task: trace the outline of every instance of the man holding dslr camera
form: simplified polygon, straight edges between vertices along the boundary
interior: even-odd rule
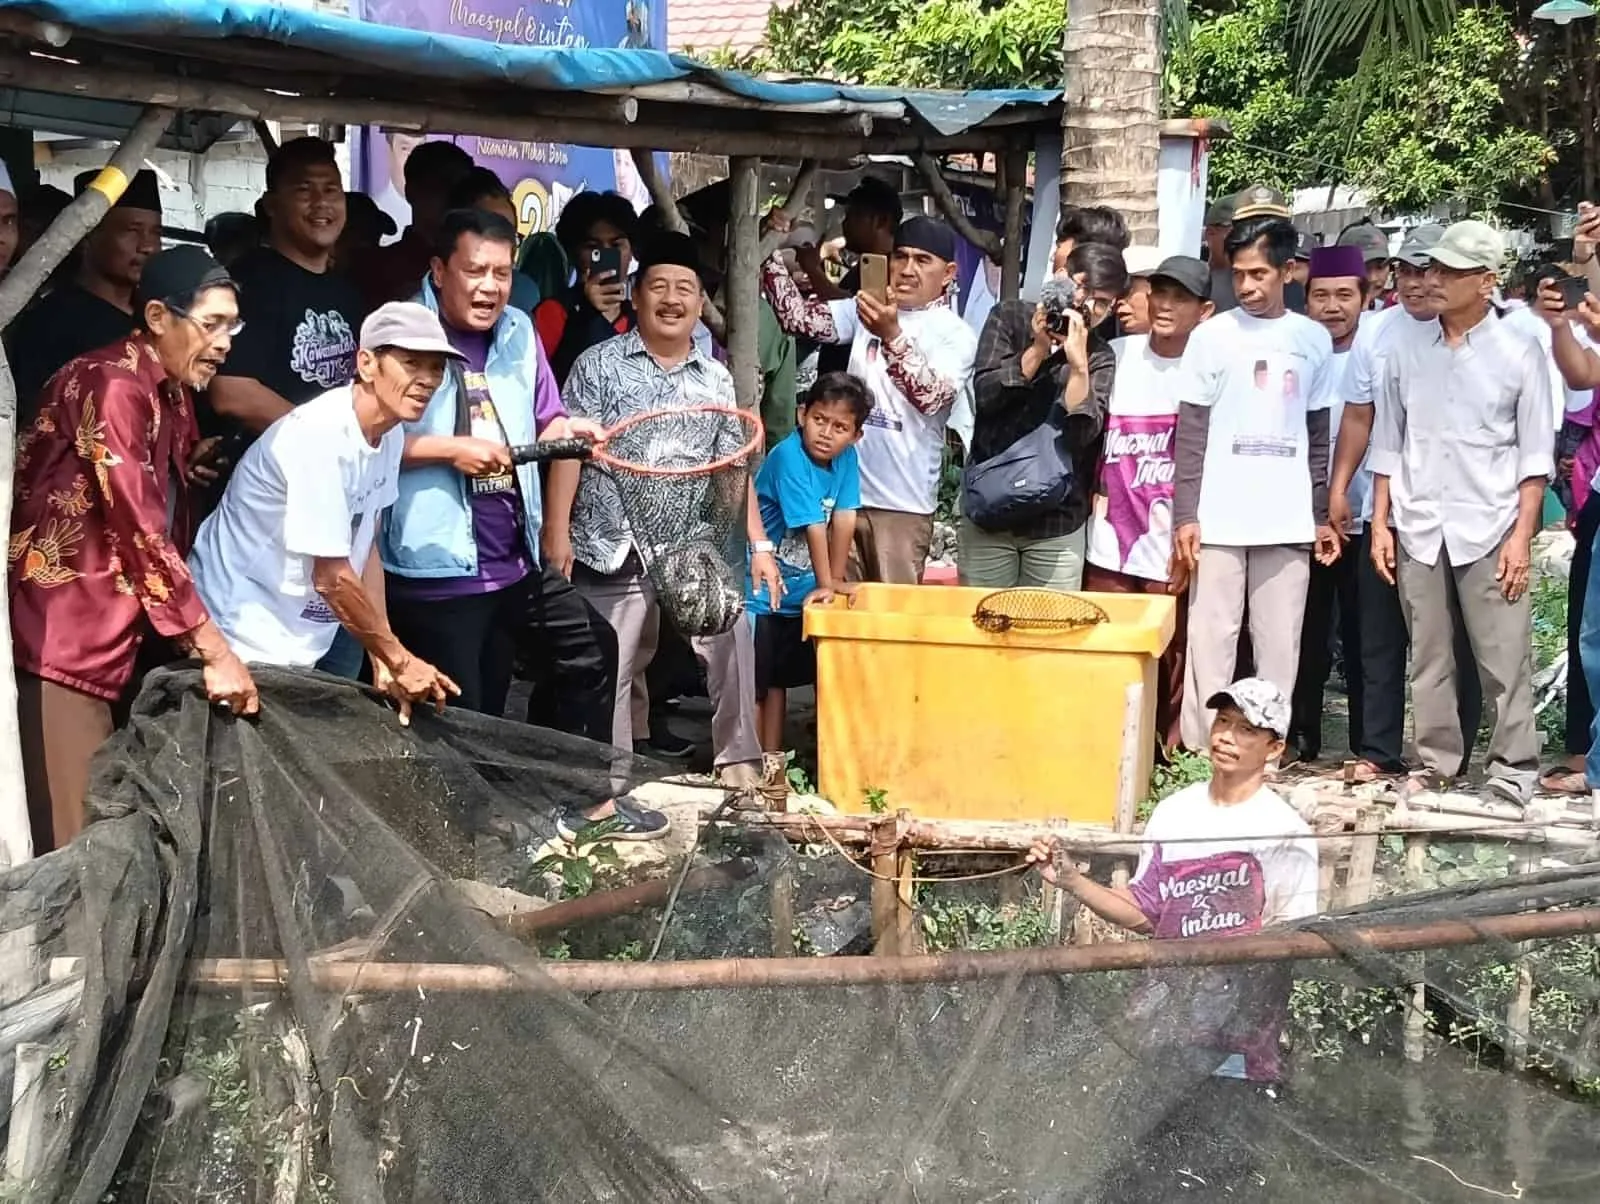
[[[1096,330],[1128,286],[1127,270],[1120,249],[1096,241],[1073,244],[1064,235],[1053,260],[1054,277],[1043,286],[1039,304],[1013,299],[993,308],[980,337],[974,375],[975,421],[964,491],[958,555],[962,585],[1000,589],[1025,586],[1075,590],[1082,584],[1085,531],[1095,470],[1095,445],[1101,433],[1115,369],[1115,354]],[[1007,487],[1026,479],[1027,490]]]

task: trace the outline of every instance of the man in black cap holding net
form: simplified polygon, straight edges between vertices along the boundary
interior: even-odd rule
[[[887,288],[882,295],[862,290],[853,299],[829,301],[802,296],[777,254],[762,264],[763,288],[785,330],[820,342],[850,345],[849,371],[866,383],[875,401],[859,446],[862,506],[858,516],[850,579],[907,584],[919,583],[931,541],[947,427],[953,423],[970,433],[972,418],[972,376],[978,336],[945,301],[955,273],[956,239],[945,223],[920,216],[905,220],[896,232]]]
[[[48,378],[73,358],[128,334],[135,328],[134,294],[145,261],[161,248],[162,209],[157,178],[151,170],[136,172],[121,196],[78,247],[72,274],[20,317],[9,330],[6,341],[23,422],[33,413],[38,394]],[[75,191],[81,195],[99,174],[91,169],[75,179]]]

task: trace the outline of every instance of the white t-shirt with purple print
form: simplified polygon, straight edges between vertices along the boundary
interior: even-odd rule
[[[1159,356],[1151,350],[1147,334],[1113,339],[1111,346],[1116,356],[1116,370],[1105,423],[1104,444],[1088,526],[1086,559],[1093,565],[1147,580],[1166,582],[1173,539],[1174,446],[1178,409],[1178,375],[1182,360]]]
[[[1211,798],[1209,783],[1196,783],[1159,803],[1144,832],[1146,845],[1129,889],[1158,939],[1217,938],[1253,933],[1266,926],[1316,914],[1318,894],[1318,852],[1309,827],[1276,793],[1264,787],[1244,803],[1218,804]],[[1262,1081],[1280,1078],[1278,1043],[1287,993],[1273,990],[1265,972],[1253,967],[1221,967],[1183,976],[1187,1010],[1181,1018],[1191,1045],[1216,1051],[1227,1060],[1217,1072]],[[1169,1022],[1176,1019],[1177,1002],[1169,996],[1161,1007]]]

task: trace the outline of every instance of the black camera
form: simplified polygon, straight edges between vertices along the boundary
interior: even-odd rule
[[[1053,334],[1065,333],[1069,327],[1068,313],[1075,310],[1081,317],[1085,316],[1083,302],[1075,282],[1068,276],[1056,276],[1044,282],[1040,289],[1039,302],[1044,311],[1046,328]]]

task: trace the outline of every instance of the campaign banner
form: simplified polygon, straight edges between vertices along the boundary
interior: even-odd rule
[[[989,313],[1000,297],[1002,266],[990,260],[984,251],[964,238],[957,236],[957,262],[958,312],[974,330],[981,331]],[[1004,201],[992,190],[978,183],[950,182],[951,192],[964,214],[976,229],[992,232],[998,236],[1004,233]],[[1022,244],[1028,246],[1028,231],[1025,223]]]
[[[666,41],[666,0],[353,0],[351,14],[367,21],[434,33],[478,38],[505,45],[559,48],[664,49]],[[512,192],[522,236],[552,229],[567,199],[578,191],[617,191],[642,212],[651,199],[628,150],[482,137],[465,131],[450,139],[467,151],[478,164],[496,172]],[[354,187],[369,194],[404,229],[411,217],[404,197],[403,172],[406,159],[423,137],[412,133],[369,127],[356,131],[352,147]],[[658,154],[658,170],[665,171],[667,156]]]

